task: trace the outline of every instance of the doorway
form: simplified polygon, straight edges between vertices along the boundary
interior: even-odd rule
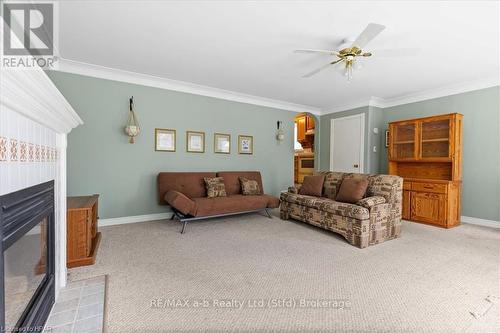
[[[306,113],[298,114],[294,119],[294,184],[302,184],[304,177],[313,174],[315,169],[315,139],[317,135],[318,127],[314,117],[310,114]]]
[[[364,173],[364,153],[365,131],[365,113],[334,119],[331,120],[330,147],[330,170],[333,171],[343,172]]]

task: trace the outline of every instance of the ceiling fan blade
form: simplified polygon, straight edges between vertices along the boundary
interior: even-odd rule
[[[416,48],[400,48],[396,49],[381,49],[370,52],[372,53],[374,57],[409,57],[418,55],[421,50],[422,49]]]
[[[303,78],[307,78],[312,76],[325,69],[332,65],[333,65],[343,60],[344,59],[341,59],[334,61],[322,66],[322,67],[316,69],[302,76]]]
[[[366,45],[373,39],[382,31],[385,29],[385,26],[378,24],[373,23],[369,23],[362,33],[358,36],[354,42],[353,42],[351,47],[355,46],[362,49],[365,45]]]
[[[321,53],[333,55],[337,55],[338,53],[337,51],[329,50],[308,49],[299,49],[294,51],[296,53]]]

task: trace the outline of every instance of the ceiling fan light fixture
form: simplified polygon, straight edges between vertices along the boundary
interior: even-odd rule
[[[373,53],[363,51],[366,45],[382,32],[385,28],[384,25],[373,23],[369,23],[359,36],[349,45],[351,46],[346,45],[347,40],[342,40],[341,49],[337,51],[333,50],[328,50],[306,49],[296,50],[296,52],[307,53],[321,53],[336,56],[336,59],[318,68],[313,71],[306,74],[302,77],[308,78],[326,69],[332,65],[341,64],[345,67],[337,66],[337,70],[345,75],[348,81],[352,81],[353,71],[361,69],[363,65],[360,59],[367,57],[371,57]],[[388,57],[415,55],[419,49],[395,49],[393,50],[379,50],[375,52],[375,56],[390,56]]]
[[[353,62],[352,60],[348,60],[347,62],[346,60],[345,73],[346,78],[347,76],[347,80],[349,83],[352,79],[353,73]]]

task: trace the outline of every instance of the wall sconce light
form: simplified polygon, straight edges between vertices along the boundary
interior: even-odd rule
[[[284,137],[284,132],[282,128],[282,121],[277,121],[277,132],[276,139],[279,141],[283,141],[285,136]]]
[[[129,101],[129,114],[127,123],[124,129],[125,129],[125,133],[130,137],[129,141],[132,145],[135,141],[135,137],[139,135],[140,131],[140,127],[137,118],[133,109],[134,104],[133,97],[134,96],[132,96]]]

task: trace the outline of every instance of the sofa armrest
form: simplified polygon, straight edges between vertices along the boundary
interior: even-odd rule
[[[301,185],[294,185],[296,186],[292,186],[288,187],[288,191],[289,193],[298,194],[299,192],[299,188],[300,190]]]
[[[356,202],[356,205],[358,205],[369,209],[369,211],[372,207],[377,205],[386,203],[386,199],[384,197],[380,196],[370,196],[372,197],[367,197],[360,200]]]
[[[371,177],[369,185],[367,191],[367,196],[381,196],[386,199],[386,203],[391,204],[398,204],[402,203],[403,183],[403,178],[398,176],[392,175],[384,175],[382,174]]]
[[[171,190],[166,193],[164,198],[167,203],[171,206],[185,215],[194,215],[196,206],[195,202],[182,193],[174,190]]]

